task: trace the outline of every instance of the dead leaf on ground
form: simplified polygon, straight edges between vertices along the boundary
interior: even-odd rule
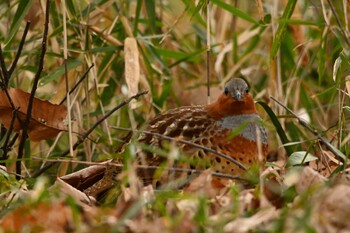
[[[219,195],[222,190],[226,187],[227,187],[227,184],[225,184],[225,180],[212,177],[210,169],[207,169],[198,176],[191,181],[188,187],[185,188],[184,191],[193,194],[198,194],[209,198],[213,198],[218,195]]]
[[[62,201],[58,201],[51,203],[41,203],[34,206],[30,205],[23,206],[5,216],[1,221],[2,229],[6,232],[21,232],[25,229],[29,232],[34,230],[36,232],[67,232],[67,230],[74,231],[73,218],[73,210]]]
[[[58,105],[52,104],[48,101],[44,101],[34,97],[32,112],[32,118],[30,121],[28,128],[29,139],[32,141],[38,141],[47,139],[55,137],[59,132],[67,130],[65,125],[64,121],[67,115],[67,108],[63,105]],[[15,108],[18,108],[18,116],[23,123],[26,117],[30,94],[25,92],[20,89],[15,88],[11,88],[7,90]],[[12,107],[6,95],[5,91],[1,90],[0,93],[0,121],[6,128],[10,128],[13,111]],[[20,123],[17,118],[14,123],[14,131],[17,132],[23,129]]]
[[[325,191],[321,196],[321,197],[314,202],[316,205],[313,211],[312,218],[313,216],[314,225],[316,228],[317,232],[325,232],[329,233],[344,232],[350,232],[350,224],[349,220],[350,212],[350,186],[341,184]]]
[[[318,154],[315,155],[320,159],[313,161],[311,161],[309,166],[320,173],[322,175],[325,177],[330,177],[333,172],[342,164],[331,151],[325,149],[321,149],[323,150]]]
[[[252,216],[247,218],[241,217],[227,224],[224,228],[224,232],[235,232],[240,233],[251,232],[255,230],[260,226],[278,218],[279,216],[279,210],[277,210],[273,207],[272,207],[265,209],[261,210],[254,215]]]
[[[269,202],[271,204],[277,208],[281,208],[284,204],[283,193],[286,188],[286,187],[283,183],[283,177],[279,174],[280,170],[279,168],[269,167],[260,175],[264,178],[264,183],[263,192],[265,196],[265,197]]]
[[[332,183],[335,184],[342,184],[350,186],[350,168],[348,168],[343,171],[339,173],[334,175],[331,179]]]
[[[120,168],[114,166],[109,164],[112,161],[110,160],[99,163],[99,165],[95,165],[88,167],[67,175],[59,177],[61,181],[72,187],[78,191],[83,192],[91,198],[98,198],[99,195],[107,190],[112,187],[116,182],[118,178],[114,177],[121,172]]]
[[[94,200],[88,197],[86,194],[67,183],[58,177],[56,180],[55,184],[52,188],[60,187],[61,194],[62,193],[66,194],[72,197],[77,203],[84,204],[92,205],[94,202]]]
[[[324,184],[327,180],[326,178],[316,171],[309,167],[304,167],[300,174],[299,175],[298,181],[296,184],[296,191],[300,194],[306,191],[311,186]]]
[[[32,141],[38,141],[48,139],[55,137],[59,133],[66,130],[66,125],[65,127],[64,121],[67,115],[67,108],[63,105],[56,105],[49,102],[34,98],[32,110],[32,118],[29,123],[28,130],[29,139]],[[30,94],[25,92],[20,89],[15,88],[11,88],[7,90],[15,108],[18,108],[18,116],[21,121],[24,122],[26,118],[26,115],[30,97]],[[13,109],[7,97],[6,93],[2,90],[0,93],[0,121],[6,128],[10,128],[13,113]],[[14,123],[14,131],[17,132],[22,130],[22,125],[17,118]]]

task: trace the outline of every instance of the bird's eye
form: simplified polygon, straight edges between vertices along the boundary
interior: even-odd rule
[[[245,91],[247,94],[249,91],[249,89],[247,87]]]
[[[225,95],[228,95],[229,92],[227,87],[225,87],[224,92]]]

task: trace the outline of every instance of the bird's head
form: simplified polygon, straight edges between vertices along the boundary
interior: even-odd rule
[[[216,101],[208,106],[208,114],[215,119],[219,119],[223,117],[235,115],[246,114],[251,114],[256,113],[256,110],[253,98],[249,92],[249,88],[247,82],[240,78],[231,78],[225,85],[223,93],[219,97]]]

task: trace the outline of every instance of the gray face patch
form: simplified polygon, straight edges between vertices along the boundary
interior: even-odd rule
[[[244,95],[244,93],[248,91],[248,86],[246,82],[242,79],[238,78],[234,78],[225,84],[225,92],[226,96],[229,92],[231,96],[231,97],[237,100],[237,101],[241,101]]]
[[[245,126],[238,135],[255,142],[257,141],[257,133],[256,128],[257,126],[260,131],[261,143],[267,145],[267,135],[265,129],[262,125],[260,116],[256,114],[245,114],[241,115],[224,117],[221,121],[217,123],[221,126],[219,127],[225,128],[230,130],[234,130],[238,128],[238,127]]]

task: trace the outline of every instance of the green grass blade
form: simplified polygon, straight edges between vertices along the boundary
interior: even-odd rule
[[[138,35],[138,25],[140,18],[140,14],[142,7],[142,0],[137,0],[137,4],[135,16],[134,23],[133,35],[136,36]]]
[[[293,153],[292,153],[288,159],[287,162],[287,166],[290,166],[301,165],[308,162],[313,161],[319,159],[306,151],[297,151]]]
[[[39,85],[42,86],[51,82],[54,80],[56,80],[60,77],[65,73],[65,70],[64,65],[61,65],[61,66],[51,72],[47,75],[43,77],[42,78]],[[81,61],[77,60],[70,60],[72,61],[67,61],[67,71],[69,71],[81,65],[82,63]]]
[[[286,31],[288,23],[287,23],[291,16],[294,10],[297,0],[289,0],[287,4],[281,19],[280,19],[278,28],[274,39],[272,45],[270,54],[270,58],[271,60],[275,57],[278,50],[284,38]]]
[[[261,105],[269,116],[274,126],[275,127],[280,139],[281,140],[283,145],[290,143],[290,142],[287,137],[284,130],[279,122],[277,117],[272,110],[265,102],[260,101],[256,102]],[[284,147],[288,155],[291,155],[293,152],[292,148],[286,146]]]
[[[149,21],[149,24],[153,32],[156,32],[156,16],[155,5],[155,1],[153,0],[146,0],[148,1],[144,1],[146,8],[147,13]]]
[[[242,11],[237,8],[222,1],[218,0],[211,0],[212,3],[215,4],[220,7],[235,15],[240,18],[252,23],[257,24],[258,24],[258,21],[252,17],[248,14]]]
[[[22,21],[32,5],[33,1],[34,0],[21,0],[19,3],[18,7],[13,19],[12,23],[10,27],[10,31],[8,36],[5,42],[5,47],[9,46],[12,40],[16,34],[17,33]]]

